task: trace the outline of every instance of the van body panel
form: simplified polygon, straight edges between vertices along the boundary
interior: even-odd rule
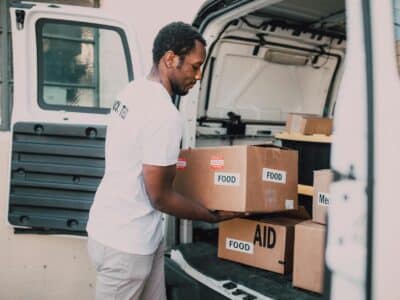
[[[0,242],[2,250],[0,252],[0,262],[2,266],[0,274],[0,298],[5,299],[90,299],[94,298],[95,272],[87,254],[86,239],[78,237],[29,234],[15,234],[13,228],[6,224],[8,209],[8,200],[9,172],[0,172],[0,180],[1,184],[0,193],[0,212],[2,219],[0,226]],[[0,166],[9,166],[10,161],[11,137],[10,132],[0,132]]]
[[[323,0],[317,3],[311,0],[264,0],[244,1],[207,1],[200,10],[194,22],[206,39],[208,56],[203,69],[203,78],[187,96],[181,98],[179,108],[185,120],[182,148],[242,144],[275,144],[275,134],[283,130],[287,112],[315,113],[324,116],[335,116],[331,163],[336,178],[331,191],[333,205],[329,211],[327,265],[332,272],[330,299],[364,299],[369,291],[366,287],[367,255],[373,252],[373,298],[399,298],[395,280],[399,275],[399,269],[393,267],[393,259],[400,249],[391,229],[397,227],[396,174],[399,148],[396,140],[398,103],[396,96],[400,90],[393,41],[393,9],[391,2]],[[98,24],[102,28],[120,28],[126,37],[134,78],[143,75],[142,58],[139,52],[140,41],[136,39],[130,22],[98,10],[75,7],[34,3],[28,6],[18,5],[10,10],[13,36],[14,78],[15,84],[11,131],[0,132],[0,164],[6,171],[0,173],[0,212],[5,218],[0,227],[0,262],[2,269],[0,287],[0,299],[92,299],[94,295],[94,271],[88,258],[85,238],[71,235],[48,235],[49,231],[35,231],[27,232],[31,226],[16,225],[13,229],[8,222],[10,189],[26,184],[18,177],[12,177],[11,172],[32,167],[31,161],[24,165],[13,157],[18,156],[24,157],[26,150],[39,152],[41,159],[51,161],[52,155],[61,154],[51,144],[64,142],[77,127],[79,132],[70,140],[69,149],[82,146],[79,141],[81,132],[88,139],[83,142],[93,147],[90,128],[100,132],[106,127],[105,111],[80,110],[42,105],[39,92],[40,70],[38,66],[38,54],[47,47],[44,41],[38,49],[37,23],[41,20],[57,20],[87,24]],[[368,128],[374,128],[375,145],[374,168],[374,195],[366,193],[371,176],[368,172]],[[35,166],[33,178],[41,178],[43,170],[55,169],[44,178],[58,178],[60,170],[75,179],[77,170],[68,165],[58,169],[53,164]],[[367,81],[366,74],[371,62],[366,60],[366,53],[371,50],[365,40],[364,22],[372,22],[373,83]],[[373,225],[373,249],[367,249],[367,202],[368,196],[374,200]],[[180,225],[180,243],[192,242],[192,221],[182,220],[176,223]],[[51,131],[60,128],[61,136],[36,135],[34,129],[39,125]],[[367,99],[371,99],[371,84],[373,84],[374,124],[367,117]],[[79,170],[94,177],[87,180],[93,184],[101,176],[101,167],[91,173],[80,165]],[[48,90],[48,100],[61,94],[65,98],[69,92],[54,88]],[[371,6],[371,19],[363,20],[363,6],[368,2]],[[70,184],[50,181],[51,186],[66,191]],[[16,12],[25,11],[24,23],[18,25]],[[40,139],[48,142],[44,147],[34,144]],[[32,180],[29,189],[43,184]],[[84,189],[95,191],[95,185],[89,184]],[[168,234],[176,234],[176,228],[169,228]],[[102,151],[99,146],[92,154],[96,155]],[[27,158],[37,157],[35,153],[30,153]],[[33,131],[24,132],[26,125]],[[76,205],[89,206],[87,202]],[[95,141],[96,146],[103,141]]]
[[[399,50],[396,46],[399,39],[398,23],[400,18],[400,2],[396,0],[382,3],[371,1],[371,13],[373,64],[374,76],[373,80],[374,86],[374,120],[373,124],[375,143],[374,169],[375,167],[374,180],[375,184],[374,193],[373,225],[372,270],[371,279],[373,283],[371,296],[375,299],[400,299],[400,292],[398,288],[393,288],[397,285],[396,278],[400,278],[400,269],[394,266],[393,262],[400,251],[400,244],[398,239],[394,238],[393,234],[399,226],[398,212],[400,208],[400,204],[398,200],[398,170],[400,166],[398,155],[400,148],[400,143],[397,136],[399,130],[398,113],[400,109],[398,98],[400,94],[400,80],[398,68]]]

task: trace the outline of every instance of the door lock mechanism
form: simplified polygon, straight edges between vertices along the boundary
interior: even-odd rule
[[[26,14],[24,10],[16,10],[16,16],[17,28],[18,30],[22,30],[24,28],[25,16]]]

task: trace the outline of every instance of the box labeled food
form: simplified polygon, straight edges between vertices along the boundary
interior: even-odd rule
[[[211,147],[182,150],[179,157],[175,181],[175,190],[190,199],[201,203],[210,209],[243,212],[273,212],[297,209],[298,205],[297,195],[298,173],[298,156],[297,151],[270,146],[258,146],[241,145],[239,146]]]
[[[287,273],[292,271],[293,250],[294,240],[294,225],[305,220],[303,219],[284,217],[275,217],[277,218],[255,219],[249,219],[239,218],[219,223],[218,257],[282,274]]]

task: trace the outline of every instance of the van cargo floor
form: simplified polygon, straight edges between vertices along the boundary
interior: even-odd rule
[[[196,243],[180,245],[173,248],[173,250],[178,250],[182,254],[185,261],[194,269],[212,281],[225,282],[230,282],[246,287],[267,297],[265,298],[280,299],[313,300],[322,299],[321,295],[292,287],[291,274],[287,275],[282,275],[217,258],[217,247],[211,244],[202,242],[196,242]],[[235,295],[235,290],[230,287],[229,283],[223,285],[228,287],[227,293]],[[251,296],[236,298],[232,295],[231,299],[258,299]],[[215,299],[221,299],[221,296],[215,294]],[[169,273],[166,267],[167,283]],[[250,292],[246,295],[252,295]]]

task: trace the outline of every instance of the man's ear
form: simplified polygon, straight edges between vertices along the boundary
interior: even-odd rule
[[[169,68],[176,67],[179,63],[179,56],[178,56],[172,51],[170,50],[166,52],[163,57],[163,61],[166,67]]]

